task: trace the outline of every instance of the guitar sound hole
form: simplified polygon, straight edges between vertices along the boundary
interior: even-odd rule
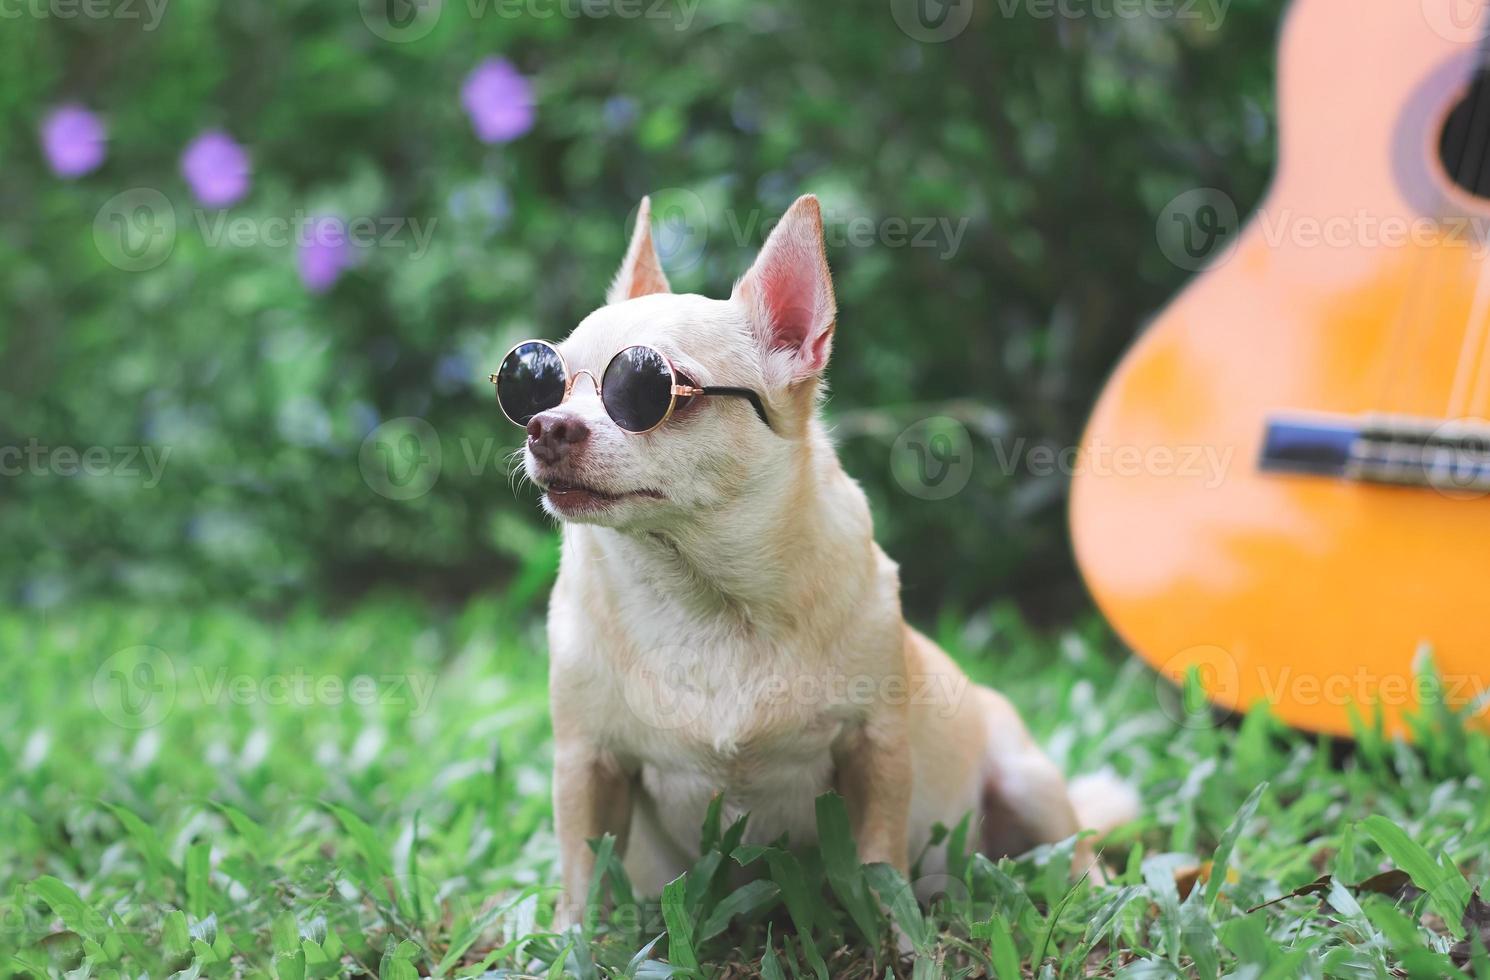
[[[1458,187],[1480,198],[1490,199],[1490,73],[1481,69],[1459,103],[1448,116],[1440,138],[1439,153],[1446,172]]]

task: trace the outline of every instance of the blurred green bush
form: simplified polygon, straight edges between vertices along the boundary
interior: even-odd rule
[[[786,204],[806,190],[824,198],[841,313],[829,406],[848,470],[870,490],[883,543],[900,564],[912,609],[970,607],[1011,588],[1034,601],[1078,596],[1064,528],[1065,477],[1033,473],[1019,462],[1030,444],[1073,445],[1103,377],[1136,331],[1190,274],[1165,260],[1154,227],[1167,201],[1192,187],[1220,187],[1245,210],[1258,199],[1272,164],[1272,59],[1282,0],[1200,1],[1201,17],[1112,17],[1113,4],[1069,3],[1081,16],[1051,16],[1039,0],[978,0],[970,26],[946,43],[922,43],[897,26],[892,2],[456,0],[416,9],[394,0],[109,1],[110,16],[63,16],[66,0],[34,0],[0,25],[0,444],[30,455],[0,479],[0,587],[9,598],[41,607],[99,591],[188,602],[220,595],[270,603],[305,594],[334,597],[385,586],[453,597],[495,589],[540,597],[556,560],[552,533],[529,492],[509,488],[506,455],[519,444],[483,379],[515,339],[562,336],[603,297],[639,196],[659,190],[673,288],[724,296]],[[312,293],[297,278],[295,248],[266,241],[275,222],[318,213],[376,219],[382,237],[328,292]],[[946,500],[908,491],[892,471],[892,446],[907,426],[952,415],[973,434],[970,482]],[[480,143],[460,104],[461,85],[477,63],[508,58],[536,87],[536,125],[509,143]],[[224,211],[198,206],[178,172],[182,147],[206,129],[224,129],[247,148],[254,170],[249,195]],[[64,102],[82,102],[109,125],[108,160],[76,181],[53,176],[36,141],[45,112]],[[163,193],[176,225],[169,252],[154,268],[133,272],[105,242],[113,222],[139,220],[137,187]],[[439,478],[419,495],[432,465],[429,431],[438,444]],[[238,218],[251,230],[239,245],[223,229]],[[411,220],[431,231],[424,248],[413,242]],[[164,464],[153,481],[141,447]]]

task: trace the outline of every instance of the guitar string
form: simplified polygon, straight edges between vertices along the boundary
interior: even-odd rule
[[[1473,403],[1469,401],[1473,368],[1479,363],[1478,351],[1483,347],[1490,319],[1490,255],[1482,260],[1469,322],[1466,326],[1459,356],[1456,362],[1455,378],[1446,412],[1446,419],[1458,419]]]
[[[1459,418],[1467,408],[1465,400],[1472,397],[1470,385],[1474,378],[1474,369],[1479,362],[1479,352],[1484,346],[1490,308],[1490,253],[1481,262],[1475,293],[1455,369],[1454,380],[1445,416],[1450,419]],[[1457,183],[1470,194],[1478,194],[1487,160],[1485,150],[1490,147],[1490,126],[1479,127],[1480,158],[1473,169],[1466,168],[1485,104],[1484,92],[1490,85],[1486,72],[1490,64],[1490,34],[1482,34],[1471,78],[1474,90],[1464,144],[1455,172]],[[1490,247],[1490,240],[1485,240],[1481,247]]]
[[[1490,414],[1490,407],[1486,407],[1487,398],[1490,394],[1490,336],[1488,336],[1481,354],[1481,364],[1475,386],[1462,417],[1474,417],[1483,419],[1483,417],[1475,414],[1483,410]]]
[[[1392,327],[1387,348],[1389,355],[1382,363],[1383,378],[1379,403],[1382,414],[1391,414],[1396,407],[1404,414],[1411,414],[1406,399],[1399,400],[1409,372],[1404,369],[1411,350],[1410,337],[1423,331],[1422,324],[1437,318],[1431,315],[1421,318],[1426,297],[1439,292],[1427,287],[1428,274],[1439,267],[1439,263],[1428,263],[1428,254],[1444,246],[1440,243],[1433,247],[1416,249],[1417,259],[1412,263],[1411,278],[1413,284],[1399,310],[1398,322]],[[1490,103],[1486,96],[1490,81],[1481,74],[1490,63],[1490,31],[1480,27],[1481,39],[1472,62],[1465,110],[1445,133],[1443,150],[1446,164],[1450,156],[1456,158],[1449,174],[1460,187],[1467,186],[1470,172],[1467,166],[1474,151],[1476,130],[1487,133],[1481,140],[1481,164],[1485,162],[1483,151],[1490,140],[1490,121],[1483,117]],[[1480,280],[1472,310],[1480,308],[1480,291],[1490,289],[1490,262],[1480,269]],[[1471,311],[1471,318],[1466,324],[1467,335],[1478,315]],[[1482,7],[1478,14],[1482,22],[1487,8]],[[1461,134],[1457,149],[1453,145],[1457,134]]]
[[[1459,368],[1479,364],[1474,373],[1474,385],[1472,390],[1467,390],[1464,402],[1459,402],[1457,392],[1450,406],[1449,419],[1456,420],[1473,416],[1484,402],[1486,386],[1490,384],[1490,323],[1483,315],[1474,319],[1477,328],[1474,343],[1470,346],[1470,335],[1466,334],[1465,343],[1471,348],[1468,352],[1461,350],[1461,362],[1456,367],[1456,393],[1461,381]],[[1490,262],[1490,253],[1486,254],[1481,273],[1483,277]],[[1476,188],[1484,186],[1485,176],[1483,165]],[[1490,249],[1490,238],[1480,242],[1482,248]],[[1464,371],[1462,381],[1467,385],[1470,376]],[[1485,70],[1483,63],[1480,70]]]
[[[1475,285],[1475,297],[1457,360],[1454,364],[1454,383],[1448,396],[1447,419],[1461,419],[1474,412],[1483,399],[1484,386],[1490,378],[1490,309],[1490,251],[1480,262],[1480,278]],[[1482,138],[1480,166],[1474,169],[1474,186],[1465,186],[1464,159],[1460,158],[1459,183],[1476,196],[1486,181],[1486,168],[1490,161],[1485,149],[1490,149],[1490,130],[1486,130],[1487,136]],[[1475,85],[1482,91],[1490,85],[1490,77],[1485,76],[1490,67],[1490,33],[1483,33],[1475,67]],[[1474,132],[1474,117],[1464,143],[1467,150]],[[1490,237],[1480,237],[1480,247],[1490,250]],[[1487,7],[1481,6],[1480,14],[1482,23]]]

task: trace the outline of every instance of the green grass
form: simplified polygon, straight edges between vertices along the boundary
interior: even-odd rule
[[[1152,678],[1095,626],[1047,639],[1002,612],[949,621],[937,633],[977,675],[1006,689],[1068,772],[1113,766],[1142,788],[1145,816],[1106,843],[1111,883],[1068,882],[1069,845],[994,864],[975,857],[930,910],[908,901],[888,868],[860,868],[841,831],[826,852],[733,847],[730,827],[705,826],[700,864],[656,902],[633,902],[619,874],[601,883],[618,908],[575,937],[550,932],[556,853],[549,814],[546,667],[539,623],[490,602],[447,615],[381,602],[330,618],[306,611],[270,625],[242,612],[84,608],[0,617],[0,975],[382,977],[701,975],[842,977],[1119,974],[1132,977],[1450,976],[1463,907],[1490,867],[1490,741],[1435,718],[1420,751],[1370,737],[1338,768],[1327,745],[1282,731],[1262,713],[1219,729],[1173,707]],[[1403,868],[1417,887],[1348,888],[1386,868]],[[736,863],[762,870],[757,882],[731,893],[723,878]],[[1329,874],[1314,893],[1247,911]],[[830,832],[845,818],[829,797],[818,814]],[[1183,895],[1201,864],[1214,858],[1215,867]],[[889,919],[915,956],[899,955]]]

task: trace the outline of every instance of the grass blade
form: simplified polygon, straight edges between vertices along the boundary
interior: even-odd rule
[[[1431,904],[1457,939],[1464,937],[1462,918],[1469,901],[1470,889],[1462,874],[1450,861],[1436,862],[1421,845],[1411,839],[1399,826],[1381,814],[1375,814],[1361,822],[1361,826],[1377,843],[1386,855],[1412,878],[1413,882],[1427,894]]]
[[[817,797],[816,815],[821,853],[830,886],[849,915],[864,941],[872,946],[877,945],[881,929],[881,920],[877,908],[870,897],[852,833],[846,806],[842,798],[833,792]]]
[[[1221,837],[1213,855],[1210,876],[1207,882],[1204,899],[1206,906],[1213,909],[1227,876],[1231,858],[1240,836],[1258,809],[1262,797],[1268,788],[1268,782],[1262,782],[1255,787]]]
[[[748,883],[724,898],[714,909],[695,938],[698,943],[706,942],[724,931],[732,919],[738,916],[750,916],[770,907],[780,899],[780,888],[775,882],[767,880],[757,880]]]
[[[694,974],[700,973],[700,966],[695,947],[693,922],[688,915],[686,901],[687,875],[681,875],[664,888],[662,896],[662,911],[668,938],[668,958],[671,963]]]

